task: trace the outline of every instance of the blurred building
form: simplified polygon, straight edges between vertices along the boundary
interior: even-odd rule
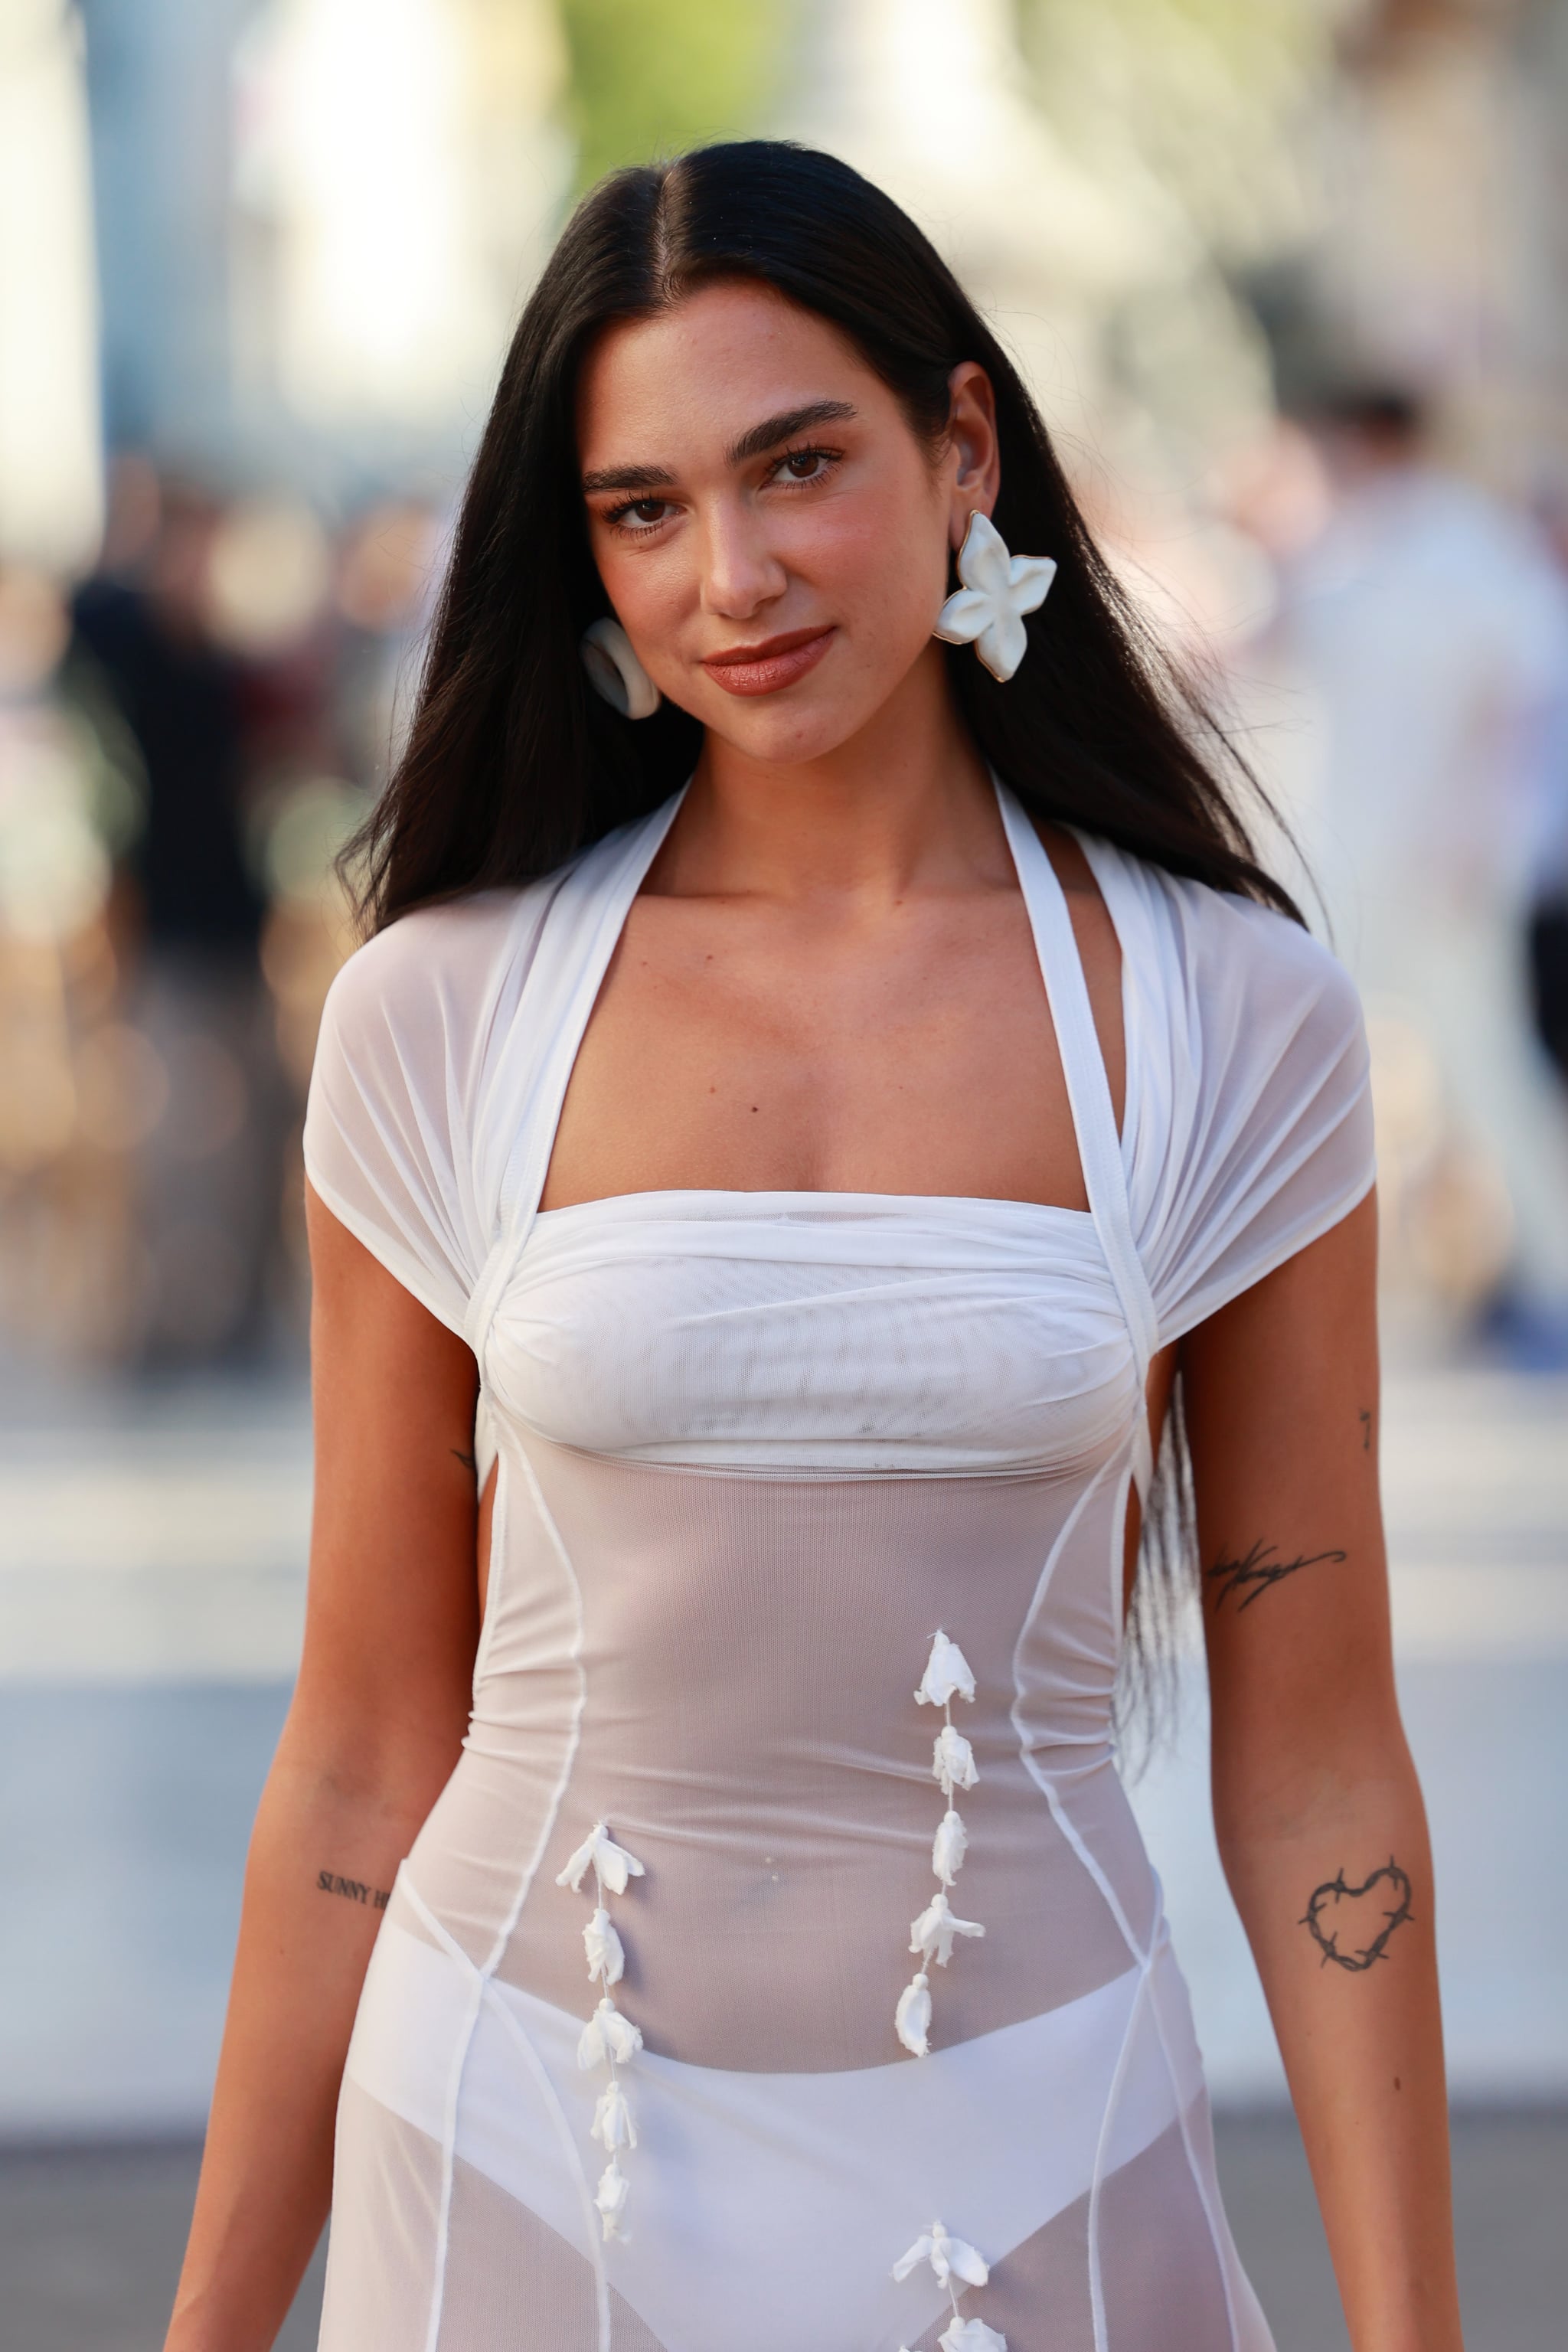
[[[1325,84],[1317,119],[1323,223],[1311,257],[1310,285],[1328,342],[1323,360],[1410,384],[1438,410],[1441,433],[1451,454],[1498,488],[1527,502],[1549,481],[1568,480],[1568,15],[1556,0],[1372,0],[1344,12],[1334,76]]]
[[[136,446],[186,467],[203,460],[224,474],[290,479],[330,498],[419,473],[447,481],[490,392],[498,352],[556,220],[570,157],[554,119],[563,58],[548,0],[216,0],[194,12],[180,0],[82,0],[101,281],[106,425],[110,446]]]
[[[88,165],[89,133],[78,18],[63,0],[8,0],[0,14],[0,557],[64,571],[90,560],[101,523],[95,260]]]

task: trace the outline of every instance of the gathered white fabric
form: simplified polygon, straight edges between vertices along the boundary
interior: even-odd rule
[[[1269,2339],[1219,2209],[1199,2064],[1151,1872],[1116,1775],[1110,1738],[1127,1492],[1148,1466],[1142,1395],[1150,1356],[1339,1221],[1373,1180],[1364,1045],[1353,991],[1321,947],[1275,915],[1083,840],[1121,944],[1128,1096],[1119,1137],[1061,887],[1022,809],[1000,795],[1062,1055],[1090,1208],[911,1196],[678,1192],[537,1212],[562,1100],[603,972],[675,803],[540,884],[407,916],[350,960],[329,997],[306,1126],[307,1171],[326,1205],[479,1360],[481,1470],[498,1465],[489,1593],[465,1753],[399,1875],[371,1965],[342,2094],[323,2346],[331,2352],[500,2352],[526,2340],[563,2352],[789,2352],[806,2340],[853,2352],[1266,2352]]]

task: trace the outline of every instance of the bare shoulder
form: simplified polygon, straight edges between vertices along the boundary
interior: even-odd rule
[[[395,919],[357,947],[341,968],[332,987],[337,1009],[416,1005],[429,996],[482,987],[485,976],[506,953],[516,930],[524,892],[497,888],[414,909]]]

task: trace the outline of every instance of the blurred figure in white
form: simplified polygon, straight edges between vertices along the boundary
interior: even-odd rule
[[[1440,1290],[1479,1309],[1484,1338],[1518,1364],[1540,1368],[1568,1361],[1568,1117],[1535,1037],[1526,992],[1525,934],[1554,712],[1568,677],[1568,596],[1544,547],[1522,519],[1430,461],[1419,404],[1401,391],[1372,390],[1342,397],[1316,421],[1333,494],[1324,528],[1285,570],[1280,627],[1321,722],[1316,789],[1305,817],[1308,844],[1340,951],[1355,971],[1388,1061],[1384,1154],[1417,1097],[1431,1115],[1416,1120],[1429,1140],[1447,1129],[1456,1147],[1425,1237],[1426,1269]]]

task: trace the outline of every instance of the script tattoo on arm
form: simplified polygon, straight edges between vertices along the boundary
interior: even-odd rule
[[[1411,1882],[1392,1856],[1387,1864],[1372,1872],[1359,1886],[1347,1884],[1342,1866],[1334,1878],[1315,1888],[1301,1923],[1320,1948],[1322,1966],[1331,1962],[1351,1973],[1365,1972],[1386,1955],[1386,1948],[1394,1932],[1411,1917]]]
[[[345,1898],[378,1912],[384,1909],[390,1898],[390,1890],[377,1890],[366,1884],[327,1870],[319,1870],[316,1887],[321,1891]]]
[[[1363,1452],[1370,1452],[1371,1446],[1373,1416],[1368,1409],[1361,1409],[1357,1413],[1362,1431],[1362,1447]]]
[[[1267,1590],[1300,1570],[1326,1561],[1342,1563],[1347,1556],[1343,1550],[1327,1550],[1313,1556],[1300,1555],[1289,1559],[1278,1559],[1275,1546],[1258,1539],[1240,1560],[1224,1558],[1203,1572],[1216,1592],[1215,1609],[1222,1608],[1226,1599],[1239,1595],[1237,1613],[1247,1611]]]

